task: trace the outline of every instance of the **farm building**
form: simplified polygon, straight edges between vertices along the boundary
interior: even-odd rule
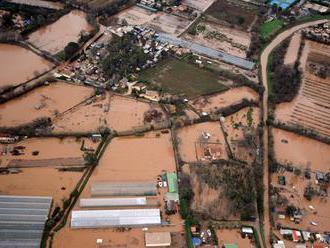
[[[36,248],[40,247],[42,237],[45,223],[47,220],[52,201],[51,197],[21,196],[16,196],[0,195],[0,247],[21,247]]]
[[[152,182],[139,182],[135,183],[125,182],[116,183],[104,182],[96,182],[92,184],[91,189],[91,195],[94,196],[143,196],[156,195],[156,187],[154,183]]]
[[[145,233],[145,237],[146,247],[163,247],[170,246],[171,244],[171,236],[170,232],[155,232],[153,233]]]
[[[102,228],[109,227],[132,226],[136,226],[157,225],[161,224],[160,209],[124,209],[122,210],[104,210],[72,211],[71,222],[71,228]]]
[[[96,198],[80,199],[80,207],[84,208],[93,207],[112,207],[131,206],[145,206],[147,203],[146,197],[135,197],[133,198]]]
[[[166,177],[167,175],[168,185],[168,190],[170,193],[174,193],[178,192],[178,181],[176,172],[167,172]]]

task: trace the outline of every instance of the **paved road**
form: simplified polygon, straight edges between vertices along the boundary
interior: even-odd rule
[[[301,29],[311,26],[323,23],[328,21],[330,21],[326,19],[321,20],[313,21],[298,25],[291,28],[277,35],[275,39],[265,48],[261,55],[260,64],[261,62],[262,82],[265,89],[263,97],[263,120],[265,124],[268,116],[268,92],[267,69],[267,64],[269,56],[275,47],[279,45],[283,41],[295,32]],[[270,213],[269,212],[269,193],[268,188],[269,182],[268,159],[268,128],[266,125],[264,128],[263,140],[264,148],[264,158],[263,162],[264,170],[264,183],[265,187],[264,194],[264,222],[265,236],[267,244],[267,247],[270,247],[270,239],[271,227],[269,217]]]

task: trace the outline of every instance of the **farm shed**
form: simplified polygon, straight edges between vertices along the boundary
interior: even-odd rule
[[[103,228],[108,227],[131,226],[136,226],[157,225],[161,224],[160,209],[124,209],[122,210],[104,210],[72,211],[71,222],[71,228]]]
[[[84,208],[85,207],[111,207],[130,206],[145,206],[147,203],[146,197],[135,197],[133,198],[88,198],[80,199],[80,207]]]
[[[145,239],[146,247],[159,247],[170,246],[171,244],[171,236],[170,232],[155,232],[153,233],[145,233]]]
[[[168,187],[168,191],[171,193],[179,192],[178,191],[178,181],[176,172],[167,172]]]
[[[45,223],[47,220],[52,201],[51,197],[21,196],[0,195],[0,248],[4,247],[8,248],[12,247],[39,248],[43,233]]]
[[[139,182],[135,183],[127,182],[114,183],[108,182],[96,182],[92,184],[91,189],[91,195],[94,196],[143,196],[156,195],[156,187],[154,183],[152,182]]]

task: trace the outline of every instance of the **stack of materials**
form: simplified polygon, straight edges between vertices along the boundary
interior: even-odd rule
[[[28,248],[39,248],[41,243],[44,227],[48,217],[52,201],[52,197],[23,196],[18,196],[0,195],[0,248],[8,248],[13,247],[17,248],[21,247]]]

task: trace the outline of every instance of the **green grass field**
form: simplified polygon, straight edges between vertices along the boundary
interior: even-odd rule
[[[284,21],[276,19],[269,22],[264,23],[261,27],[261,36],[265,39],[269,37],[269,36],[282,28],[284,24]]]
[[[214,92],[219,92],[227,89],[227,87],[219,82],[219,76],[214,72],[200,68],[195,65],[174,58],[170,58],[161,62],[155,67],[148,69],[144,71],[139,75],[139,79],[147,81],[161,86],[164,90],[174,94],[184,94],[190,98]]]

